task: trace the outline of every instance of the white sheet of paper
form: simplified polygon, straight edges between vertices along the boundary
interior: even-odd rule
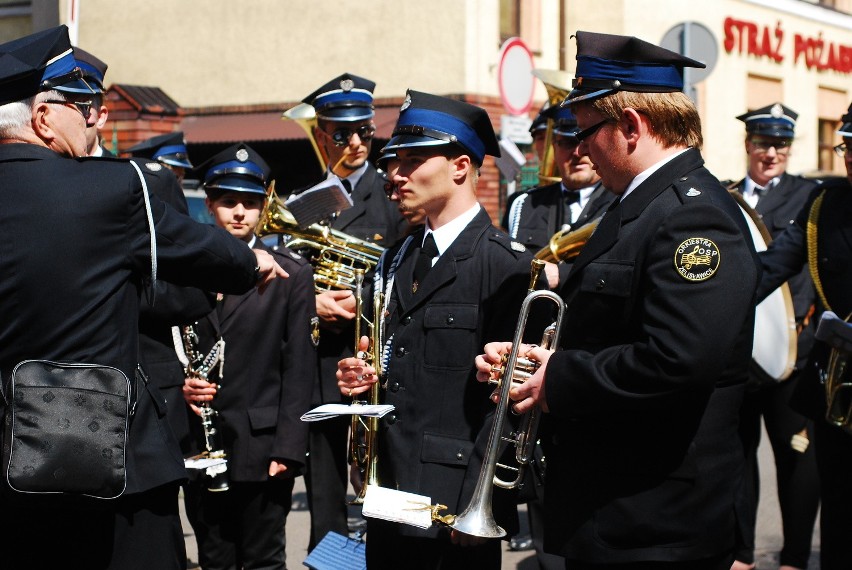
[[[377,417],[382,417],[386,414],[394,409],[394,405],[376,405],[354,404],[350,405],[338,404],[326,404],[317,407],[307,412],[301,416],[301,421],[316,421],[328,419],[344,415],[357,415]]]
[[[432,523],[431,516],[431,499],[425,496],[372,485],[368,485],[364,500],[362,515],[394,522],[406,524],[425,529],[431,527]]]
[[[224,458],[196,458],[194,457],[185,459],[185,468],[190,469],[205,469],[216,466],[226,464],[228,461]]]

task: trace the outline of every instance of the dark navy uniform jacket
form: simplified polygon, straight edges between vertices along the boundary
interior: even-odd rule
[[[0,144],[0,263],[4,276],[0,283],[0,376],[7,382],[14,366],[24,359],[64,360],[115,366],[132,379],[138,362],[140,295],[152,268],[148,224],[141,185],[137,173],[126,160],[101,158],[69,159],[41,146],[26,144]],[[255,256],[240,242],[221,229],[199,224],[164,204],[151,191],[151,203],[157,238],[158,278],[182,285],[240,293],[256,284]],[[185,477],[182,458],[167,423],[165,403],[154,386],[141,390],[128,440],[127,493],[134,493]]]
[[[260,295],[255,289],[241,295],[225,295],[220,307],[200,323],[198,328],[200,345],[208,349],[219,335],[225,340],[225,358],[223,378],[210,379],[221,385],[211,405],[219,414],[219,425],[228,459],[230,481],[260,482],[269,481],[268,471],[270,460],[287,460],[296,471],[304,465],[309,425],[299,419],[308,410],[315,381],[315,348],[311,340],[311,320],[316,314],[312,269],[304,258],[283,247],[274,252],[257,239],[254,248],[268,250],[291,277],[275,281]],[[199,417],[191,425],[198,443],[204,441]]]
[[[741,475],[742,453],[737,435],[738,418],[752,349],[755,287],[760,273],[743,215],[730,194],[704,167],[699,151],[690,148],[657,170],[621,202],[610,208],[576,260],[563,290],[568,303],[560,350],[553,354],[546,367],[545,391],[555,435],[546,444],[548,467],[545,495],[545,548],[568,557],[600,564],[650,560],[673,561],[713,557],[734,548],[734,499]]]
[[[423,229],[415,232],[395,273],[393,293],[388,303],[389,316],[386,325],[386,338],[392,338],[383,401],[396,409],[380,421],[378,471],[380,486],[426,495],[434,502],[448,506],[447,513],[460,514],[469,502],[479,473],[494,409],[489,397],[493,387],[476,381],[474,360],[486,342],[511,339],[529,282],[531,255],[518,245],[512,246],[507,235],[493,227],[483,208],[439,258],[415,293],[411,291],[414,267],[423,238]],[[515,497],[495,489],[495,518],[511,533],[516,526]],[[408,535],[435,536],[439,529],[435,527],[425,531],[406,525],[392,525],[396,532]],[[382,274],[386,278],[399,246],[386,253]]]

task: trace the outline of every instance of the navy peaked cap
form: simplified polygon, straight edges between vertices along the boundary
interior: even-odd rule
[[[344,73],[330,81],[306,97],[302,102],[312,105],[316,111],[317,117],[332,121],[352,122],[370,119],[374,116],[373,99],[373,92],[375,88],[375,83],[367,79],[348,73]]]
[[[74,47],[73,50],[74,57],[83,73],[83,77],[95,92],[104,93],[104,80],[108,65],[104,62],[92,54],[78,47]]]
[[[156,136],[143,141],[126,150],[134,157],[146,158],[151,160],[155,160],[168,165],[186,168],[194,168],[188,158],[188,152],[182,130]]]
[[[457,100],[412,90],[408,90],[400,112],[400,116],[387,146],[382,149],[382,153],[408,147],[435,146],[454,144],[461,147],[477,164],[482,165],[485,155],[500,156],[499,145],[488,114],[482,108]]]
[[[32,34],[0,45],[0,104],[5,104],[26,99],[40,92],[54,89],[64,91],[81,92],[90,94],[94,92],[82,78],[82,72],[75,59],[68,37],[68,30],[65,24],[57,27]]]
[[[271,170],[269,166],[257,152],[245,143],[238,143],[225,149],[203,163],[198,168],[202,175],[203,189],[208,192],[213,191],[231,191],[261,194],[265,196]]]
[[[634,37],[579,31],[576,33],[577,49],[577,65],[573,88],[562,105],[567,105],[585,100],[593,100],[619,91],[642,92],[675,92],[683,90],[683,71],[684,67],[705,68],[705,64]]]
[[[736,117],[745,123],[747,133],[772,137],[787,138],[794,138],[796,121],[798,116],[796,112],[780,103],[776,103],[759,109],[745,113]]]

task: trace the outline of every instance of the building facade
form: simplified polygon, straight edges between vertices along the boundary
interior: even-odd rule
[[[721,178],[739,179],[745,174],[744,128],[735,116],[779,100],[798,112],[797,140],[790,161],[790,172],[843,172],[842,161],[833,154],[835,124],[852,99],[852,0],[714,0],[698,3],[675,0],[451,0],[367,0],[344,2],[337,0],[180,0],[36,0],[28,1],[0,0],[0,42],[60,23],[69,24],[73,42],[108,62],[108,104],[115,109],[115,120],[106,126],[106,146],[116,139],[120,150],[163,129],[180,128],[186,133],[192,159],[197,163],[234,141],[248,141],[269,160],[280,190],[298,187],[317,177],[305,131],[280,119],[280,114],[330,78],[346,71],[376,80],[378,134],[374,153],[389,136],[406,88],[459,97],[488,109],[497,130],[505,113],[497,84],[501,43],[510,37],[519,36],[532,51],[535,68],[574,71],[575,44],[570,35],[578,29],[636,36],[656,44],[668,38],[667,47],[689,51],[689,56],[712,62],[710,71],[692,90],[703,120],[706,163]],[[484,166],[479,196],[495,220],[499,219],[506,189],[492,161]],[[157,89],[178,105],[158,118],[157,106],[135,104],[132,95],[144,87]],[[531,116],[548,96],[540,84],[536,88]]]

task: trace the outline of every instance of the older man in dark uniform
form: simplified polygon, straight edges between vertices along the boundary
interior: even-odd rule
[[[739,537],[734,570],[754,568],[755,530],[760,478],[758,469],[757,450],[761,437],[761,416],[766,427],[775,460],[778,494],[783,526],[784,542],[780,556],[780,570],[806,569],[810,556],[813,531],[819,503],[819,487],[813,446],[805,445],[813,431],[813,422],[791,408],[789,400],[795,389],[812,347],[814,327],[810,317],[816,295],[806,267],[789,281],[799,333],[796,369],[784,382],[778,382],[753,362],[748,387],[741,412],[739,429],[745,453],[745,479],[740,510]],[[745,148],[748,155],[747,176],[733,186],[756,211],[772,237],[776,237],[793,223],[816,183],[786,172],[787,164],[794,138],[797,113],[779,102],[736,117],[745,123],[746,133]]]
[[[850,236],[852,220],[852,105],[841,119],[842,125],[837,132],[844,140],[835,149],[845,162],[847,178],[827,180],[814,189],[793,223],[760,256],[764,271],[757,297],[762,299],[786,280],[800,273],[806,262],[817,293],[815,320],[819,321],[825,311],[831,311],[848,322],[852,309],[852,243]],[[852,555],[852,523],[849,516],[849,507],[852,503],[852,440],[847,422],[845,429],[839,421],[826,422],[827,395],[825,385],[830,349],[825,342],[816,341],[810,358],[791,401],[794,407],[814,421],[816,454],[821,499],[820,516],[820,569],[837,570],[848,568]],[[847,369],[842,379],[849,382]]]
[[[149,209],[137,171],[125,159],[78,159],[86,154],[85,128],[94,123],[90,97],[60,89],[81,79],[64,25],[0,45],[0,186],[4,278],[0,287],[0,313],[9,316],[0,325],[0,374],[6,384],[16,364],[30,358],[111,366],[133,379],[137,367],[139,298],[146,280],[153,280],[151,227],[156,228],[156,275],[184,285],[241,293],[284,272],[266,252],[253,252],[223,231],[195,223],[151,195]],[[126,451],[126,488],[122,497],[112,500],[17,494],[4,481],[0,488],[1,532],[6,546],[3,564],[7,568],[54,567],[137,569],[185,567],[186,562],[177,504],[177,484],[185,475],[182,459],[165,419],[165,403],[152,384],[140,383]]]
[[[326,177],[338,177],[351,195],[353,206],[334,216],[330,223],[332,228],[383,247],[392,246],[403,234],[406,223],[394,204],[388,200],[384,190],[387,181],[368,160],[375,131],[373,101],[374,82],[352,74],[345,73],[328,82],[306,97],[303,102],[314,107],[317,117],[315,138],[328,163]],[[311,518],[310,549],[330,531],[348,535],[346,499],[348,481],[347,446],[348,418],[310,423],[310,440],[306,482]],[[318,376],[312,404],[341,403],[342,398],[335,379],[337,362],[354,351],[354,296],[350,290],[333,290],[316,294],[316,307],[321,329],[319,348]]]
[[[704,65],[636,38],[579,31],[577,37],[577,69],[575,87],[566,100],[577,117],[581,153],[589,155],[606,187],[619,196],[575,261],[561,294],[568,304],[559,351],[553,353],[538,347],[522,347],[521,352],[543,364],[531,379],[510,393],[520,414],[537,405],[550,414],[555,433],[545,447],[549,459],[545,495],[545,548],[566,557],[566,569],[628,568],[633,569],[728,570],[732,562],[735,530],[734,498],[741,481],[742,458],[737,433],[738,416],[751,355],[758,264],[744,218],[732,196],[702,164],[700,120],[694,104],[682,93],[684,68]],[[477,359],[481,381],[490,376],[490,367],[509,346],[497,342]]]
[[[487,113],[470,104],[409,90],[387,149],[396,152],[398,163],[393,179],[402,209],[426,212],[426,226],[385,254],[381,267],[386,307],[387,356],[382,401],[397,408],[382,419],[378,437],[378,479],[381,486],[424,495],[459,514],[470,501],[480,469],[490,425],[490,388],[474,382],[473,358],[482,343],[511,333],[530,277],[530,253],[491,225],[488,215],[477,202],[475,191],[478,170],[486,155],[499,155],[499,148]],[[500,569],[500,541],[476,538],[436,527],[426,530],[369,518],[367,537],[367,559],[370,569],[413,568]],[[340,362],[338,376],[344,394],[361,394],[373,380],[374,369],[355,357]],[[494,500],[498,522],[511,532],[516,528],[515,497],[496,490]]]
[[[552,107],[545,113],[553,123],[553,158],[562,181],[532,189],[526,192],[513,196],[503,222],[510,236],[535,252],[546,246],[554,233],[575,229],[600,217],[615,197],[600,184],[600,179],[588,157],[579,153],[579,141],[575,138],[578,131],[576,119],[569,107]],[[564,283],[570,269],[570,262],[546,267],[550,287],[554,288],[560,283]]]

